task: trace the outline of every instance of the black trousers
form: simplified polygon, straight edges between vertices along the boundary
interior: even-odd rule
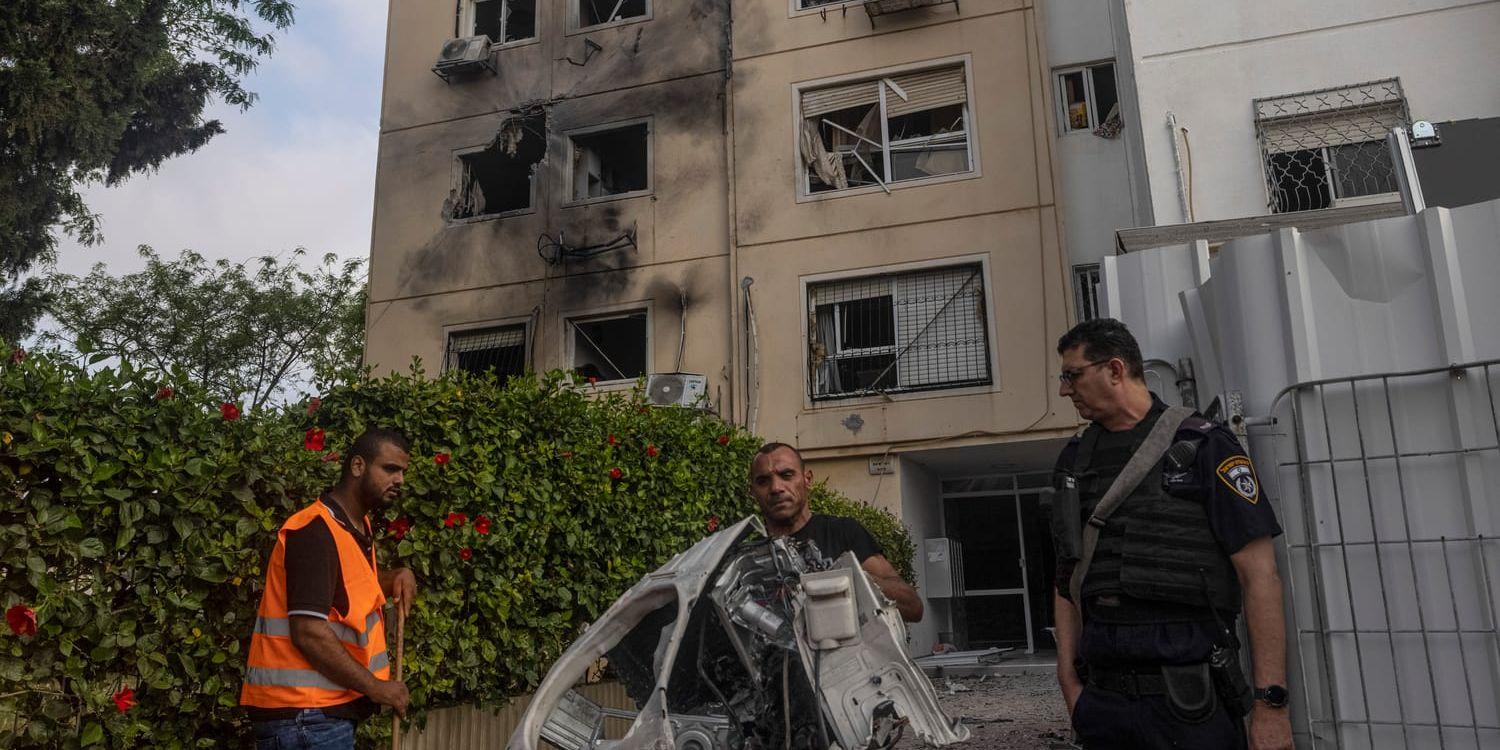
[[[1135,697],[1086,685],[1075,705],[1072,722],[1082,746],[1087,750],[1165,750],[1169,748],[1182,748],[1190,750],[1241,750],[1247,746],[1245,736],[1221,704],[1216,712],[1203,722],[1195,724],[1182,723],[1171,715],[1165,696],[1157,695]]]

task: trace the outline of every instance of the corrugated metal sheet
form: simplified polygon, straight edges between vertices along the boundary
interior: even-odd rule
[[[504,748],[530,702],[530,695],[513,698],[502,709],[494,710],[464,706],[437,710],[428,714],[425,727],[419,730],[414,728],[403,732],[401,750],[496,750]],[[587,698],[605,707],[634,710],[636,706],[619,682],[606,682],[581,686],[576,689]],[[605,737],[622,737],[630,722],[611,718],[607,721]]]
[[[1278,560],[1289,592],[1288,667],[1298,748],[1500,748],[1500,420],[1500,238],[1500,201],[1306,231],[1287,228],[1227,243],[1210,263],[1207,281],[1195,281],[1197,254],[1182,251],[1120,256],[1103,267],[1110,313],[1140,331],[1146,358],[1189,351],[1219,393],[1241,395],[1246,417],[1275,417],[1249,429],[1250,450],[1285,531]]]

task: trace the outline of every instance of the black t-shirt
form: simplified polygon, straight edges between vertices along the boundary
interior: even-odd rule
[[[855,519],[814,514],[801,529],[790,535],[794,539],[814,542],[822,556],[830,562],[836,560],[846,552],[852,551],[861,564],[870,557],[883,554],[883,550],[871,534]]]
[[[1233,431],[1219,423],[1205,429],[1184,425],[1173,439],[1199,442],[1193,465],[1185,472],[1164,471],[1162,475],[1163,490],[1175,496],[1200,502],[1204,507],[1213,536],[1226,555],[1232,555],[1257,538],[1278,536],[1283,532],[1267,499],[1263,495],[1254,466]],[[1091,663],[1127,662],[1188,663],[1201,662],[1219,639],[1218,626],[1213,620],[1145,625],[1103,623],[1089,618],[1081,638],[1080,655]],[[1100,434],[1093,455],[1134,444],[1145,437],[1167,405],[1153,395],[1153,408],[1140,423],[1130,430]],[[1079,441],[1076,437],[1061,452],[1054,471],[1054,486],[1060,487],[1062,476],[1071,471]],[[1073,562],[1059,560],[1056,583],[1065,591],[1072,574]]]
[[[284,559],[287,589],[287,610],[290,616],[309,616],[327,620],[333,611],[345,617],[349,610],[349,601],[344,585],[340,559],[333,535],[325,520],[319,516],[300,529],[286,532]],[[363,524],[355,524],[337,501],[325,493],[320,499],[338,524],[354,537],[368,560],[372,549],[372,541]],[[375,713],[378,708],[368,698],[362,697],[353,701],[321,709],[329,716],[362,720]],[[254,721],[294,718],[300,709],[247,707],[249,716]]]

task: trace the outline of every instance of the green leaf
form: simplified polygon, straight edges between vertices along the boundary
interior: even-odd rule
[[[103,729],[97,722],[89,721],[84,727],[80,735],[80,744],[85,747],[101,743],[103,739]]]
[[[103,556],[105,549],[102,541],[94,537],[88,537],[80,541],[77,548],[81,556],[85,558],[97,558]]]

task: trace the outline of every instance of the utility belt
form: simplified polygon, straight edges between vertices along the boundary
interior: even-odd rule
[[[1150,696],[1164,696],[1170,712],[1179,722],[1194,724],[1207,721],[1216,713],[1221,705],[1238,724],[1253,706],[1251,691],[1240,668],[1237,649],[1215,647],[1207,661],[1184,665],[1102,666],[1082,665],[1079,670],[1086,685],[1137,699]]]

